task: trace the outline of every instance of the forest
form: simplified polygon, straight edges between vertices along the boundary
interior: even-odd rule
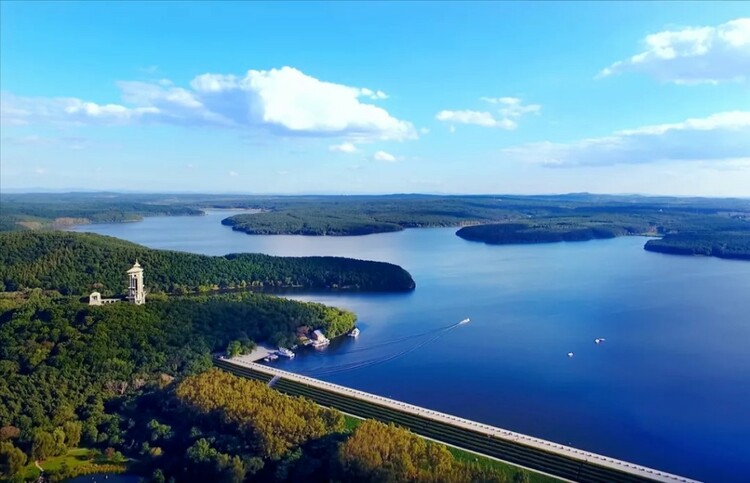
[[[414,289],[415,284],[410,274],[400,267],[389,263],[365,261],[336,257],[277,257],[259,254],[231,254],[223,256],[208,256],[172,251],[156,250],[114,238],[92,234],[52,231],[0,232],[0,291],[15,291],[34,288],[58,291],[63,294],[86,295],[95,289],[105,295],[122,295],[127,288],[125,274],[137,258],[144,268],[146,288],[151,292],[182,293],[245,288],[268,289],[289,287],[373,291],[408,291]]]
[[[660,212],[629,214],[617,214],[597,212],[580,212],[574,217],[566,215],[551,215],[518,221],[469,226],[459,229],[456,234],[463,239],[491,244],[516,244],[582,241],[633,235],[658,236],[662,238],[646,241],[644,248],[650,251],[683,255],[702,255],[736,259],[750,259],[750,219],[743,217],[682,213],[665,215]]]
[[[535,243],[561,241],[575,241],[645,233],[665,237],[662,241],[652,241],[646,249],[676,254],[698,254],[743,259],[750,255],[744,237],[750,229],[750,198],[694,198],[599,195],[585,193],[529,196],[507,195],[440,196],[436,195],[323,196],[189,195],[96,193],[0,194],[0,231],[53,228],[72,223],[113,222],[136,220],[144,216],[163,215],[198,214],[207,209],[256,209],[259,213],[234,215],[221,221],[239,232],[257,235],[287,234],[317,236],[349,236],[398,231],[407,228],[456,226],[463,227],[457,234],[468,240],[492,243]],[[502,225],[488,228],[475,228],[470,225]],[[271,286],[276,286],[280,280],[267,280]],[[229,282],[242,285],[242,279]]]
[[[60,228],[74,224],[101,223],[113,223],[137,221],[146,216],[166,215],[171,216],[204,214],[201,210],[183,203],[176,203],[172,200],[141,195],[120,195],[112,193],[54,193],[12,194],[2,193],[0,197],[0,231],[8,231],[29,229]]]
[[[151,481],[279,481],[530,481],[538,476],[503,465],[499,468],[456,459],[442,446],[427,442],[402,429],[369,422],[361,424],[334,410],[324,409],[305,399],[286,396],[257,381],[242,379],[211,367],[210,352],[222,352],[233,343],[293,336],[297,326],[322,328],[331,336],[350,330],[356,318],[351,313],[317,304],[296,302],[261,294],[247,293],[216,296],[174,297],[138,306],[123,303],[91,308],[72,297],[50,297],[38,291],[0,297],[0,448],[0,480],[22,481],[34,463],[59,457],[78,447],[101,452],[113,461],[125,461],[128,472],[145,476]],[[75,468],[62,468],[45,474],[54,482],[78,473]]]
[[[644,248],[649,251],[671,254],[711,256],[730,259],[750,260],[750,231],[717,231],[719,232],[681,233],[667,235],[660,239],[649,240]]]

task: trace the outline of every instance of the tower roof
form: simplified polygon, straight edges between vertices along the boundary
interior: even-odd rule
[[[131,268],[126,272],[129,273],[142,272],[143,270],[137,259],[136,259],[135,263],[132,268]]]

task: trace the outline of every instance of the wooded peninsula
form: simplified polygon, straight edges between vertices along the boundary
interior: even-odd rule
[[[58,291],[63,294],[87,295],[93,290],[112,295],[121,295],[125,287],[123,280],[123,267],[128,267],[137,259],[149,267],[149,287],[151,291],[179,294],[227,289],[267,289],[292,288],[354,290],[388,292],[411,291],[416,285],[408,272],[393,264],[336,257],[278,257],[259,254],[232,254],[214,257],[174,251],[156,250],[115,238],[92,234],[54,231],[20,231],[0,234],[0,290],[13,291],[34,288]]]

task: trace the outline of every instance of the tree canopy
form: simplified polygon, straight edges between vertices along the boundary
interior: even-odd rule
[[[13,232],[0,234],[0,291],[14,291],[32,288],[56,290],[64,294],[87,294],[94,290],[113,295],[123,294],[127,287],[125,273],[137,258],[145,270],[145,283],[148,290],[175,293],[237,288],[272,288],[299,287],[321,289],[346,289],[372,291],[410,291],[416,285],[407,271],[393,264],[336,257],[277,257],[259,254],[231,254],[224,256],[207,256],[174,251],[156,250],[111,237],[84,233],[60,232]]]

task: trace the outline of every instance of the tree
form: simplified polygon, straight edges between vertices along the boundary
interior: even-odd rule
[[[226,352],[229,357],[234,357],[238,356],[242,354],[242,346],[239,340],[232,340],[227,347]]]
[[[339,457],[347,478],[359,481],[433,481],[443,479],[454,471],[454,459],[445,446],[429,442],[391,424],[387,425],[371,420],[367,420],[359,426],[355,432],[340,448]]]
[[[161,469],[157,468],[152,474],[151,479],[151,483],[165,483],[165,478],[163,473]]]
[[[159,440],[163,440],[171,438],[172,434],[172,428],[168,425],[159,423],[156,419],[152,419],[148,424],[148,427],[151,431],[151,441],[154,442]]]
[[[21,433],[20,429],[16,427],[11,425],[0,427],[0,441],[5,441],[18,438]]]
[[[23,451],[17,448],[10,442],[0,442],[0,476],[7,478],[12,477],[22,469],[26,463],[27,457]]]
[[[65,441],[66,445],[70,448],[74,448],[78,446],[80,442],[82,433],[82,423],[75,421],[68,421],[63,425],[63,429],[65,434]]]
[[[54,456],[56,451],[56,441],[52,434],[42,430],[36,430],[33,435],[32,440],[32,457],[36,460],[43,460],[50,456]]]

